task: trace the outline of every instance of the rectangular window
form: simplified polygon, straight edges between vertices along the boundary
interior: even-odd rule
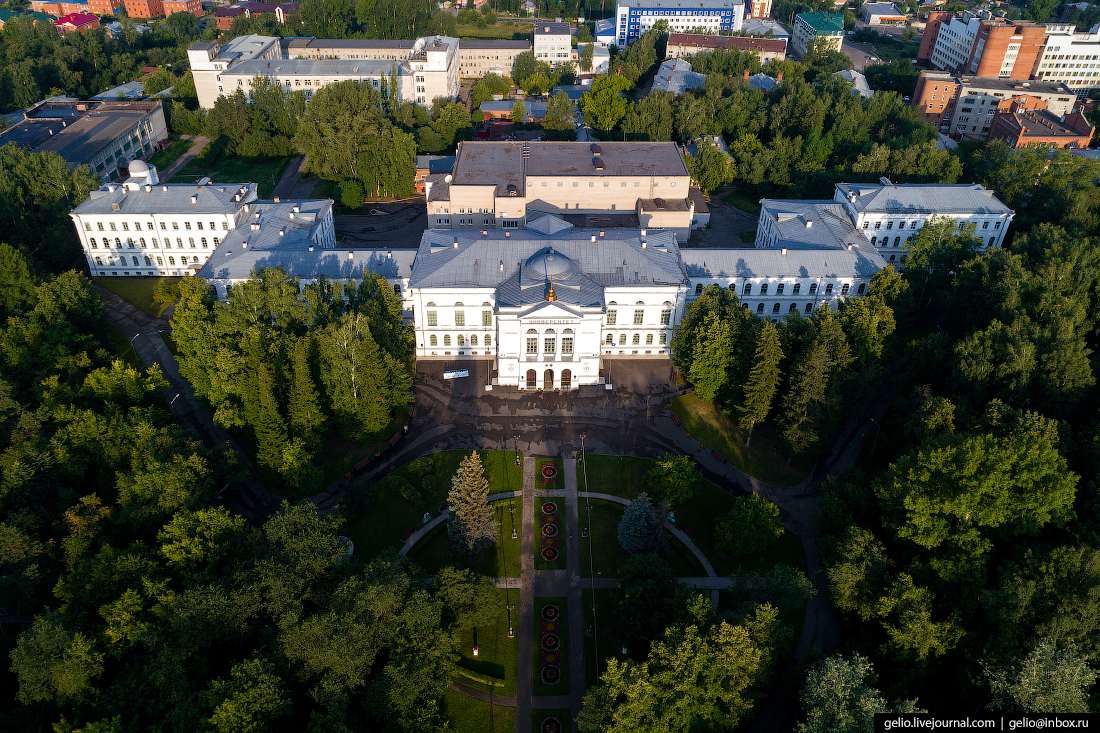
[[[633,322],[635,325],[639,325],[643,323],[644,311],[641,309],[636,309],[634,312]]]
[[[187,221],[189,222],[185,222],[184,225],[186,230],[191,230],[191,222]]]
[[[609,310],[607,313],[607,325],[615,325],[617,322],[617,310]]]
[[[555,338],[544,338],[544,354],[553,354],[555,351]]]
[[[671,309],[666,309],[661,311],[660,324],[663,325],[670,325]]]
[[[482,311],[482,326],[492,326],[492,311]]]
[[[537,342],[537,337],[526,338],[527,345],[526,346],[526,353],[529,355],[537,355],[538,351]]]
[[[458,310],[454,312],[455,324],[457,326],[465,326],[465,312],[461,310]]]
[[[484,343],[487,347],[492,345],[492,339],[491,335],[487,334],[486,334],[484,338]]]
[[[426,311],[427,325],[432,326],[437,326],[437,311],[432,310]]]
[[[562,342],[562,355],[571,355],[573,352],[573,337],[563,337]]]

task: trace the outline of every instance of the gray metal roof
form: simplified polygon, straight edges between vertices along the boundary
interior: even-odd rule
[[[538,21],[534,21],[534,31],[536,35],[570,35],[571,29],[569,23],[560,22]]]
[[[319,59],[281,59],[268,61],[261,59],[241,62],[232,66],[230,70],[222,72],[223,76],[241,76],[250,78],[260,74],[264,76],[280,74],[287,75],[346,76],[388,76],[396,67],[398,75],[404,75],[406,71],[399,61],[384,59],[341,60]]]
[[[851,192],[857,195],[851,205],[859,212],[898,214],[943,214],[956,213],[981,215],[1010,214],[1015,213],[995,197],[992,191],[978,184],[893,184],[837,183],[836,187],[846,200]]]
[[[865,234],[855,227],[843,205],[833,200],[777,200],[763,199],[760,204],[780,233],[780,240],[772,246],[778,248],[785,246],[792,249],[846,249],[849,243],[859,246],[869,243]]]
[[[455,156],[416,155],[416,166],[417,170],[427,170],[431,173],[448,173],[454,168]]]
[[[215,184],[203,186],[192,184],[166,184],[151,186],[150,192],[144,189],[128,190],[122,185],[108,184],[90,193],[89,197],[71,212],[75,215],[119,214],[227,214],[236,212],[243,205],[256,199],[256,183],[242,184]],[[240,201],[233,200],[243,187],[244,191]],[[196,203],[191,203],[191,196],[196,196]]]
[[[679,284],[686,280],[674,234],[666,230],[649,231],[645,237],[647,248],[642,247],[642,237],[639,230],[606,230],[604,238],[599,236],[599,230],[571,229],[547,235],[527,229],[523,230],[489,230],[485,236],[479,231],[426,231],[422,237],[410,285],[416,287],[499,287],[536,253],[548,248],[574,263],[579,274],[603,286]],[[597,242],[591,242],[591,236],[597,236]]]
[[[533,46],[530,40],[512,40],[460,39],[460,49],[473,50],[524,50],[529,49]]]
[[[693,278],[748,278],[763,277],[776,278],[854,277],[869,278],[888,264],[877,251],[869,246],[848,250],[789,249],[784,256],[781,249],[691,249],[681,252],[688,274]]]
[[[331,214],[332,200],[281,201],[278,205],[272,201],[258,201],[251,209],[248,221],[225,236],[198,275],[210,279],[242,280],[248,278],[254,270],[271,267],[281,267],[291,276],[311,280],[322,274],[331,279],[359,279],[368,270],[392,279],[409,278],[416,252],[409,250],[351,249],[344,247],[329,249],[314,245],[314,251],[309,251],[317,236],[317,230]],[[251,229],[256,211],[260,213],[258,230]],[[290,216],[295,205],[299,205],[300,213]]]
[[[683,59],[670,59],[663,62],[659,68],[652,82],[652,88],[670,92],[678,95],[689,89],[700,87],[704,85],[707,78],[706,74],[694,72],[690,63]]]

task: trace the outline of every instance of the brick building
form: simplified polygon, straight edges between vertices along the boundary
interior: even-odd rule
[[[125,7],[127,15],[132,18],[155,18],[164,16],[164,6],[162,0],[125,0]]]
[[[76,13],[70,13],[60,18],[55,22],[55,26],[61,35],[76,31],[81,32],[98,29],[100,26],[98,17],[90,14]]]
[[[185,12],[190,13],[198,17],[202,17],[204,13],[201,4],[201,0],[163,0],[163,10],[166,16],[179,12]]]
[[[267,13],[274,14],[278,22],[285,25],[290,15],[297,12],[299,6],[298,2],[282,3],[246,2],[233,3],[227,7],[220,7],[215,12],[216,27],[221,30],[229,30],[234,20],[238,17],[251,17],[258,14]]]
[[[91,0],[76,2],[67,1],[31,0],[31,9],[37,12],[60,17],[72,14],[109,15],[116,15],[123,4],[120,0]]]
[[[706,51],[721,49],[736,49],[758,55],[763,64],[773,60],[781,61],[785,58],[787,39],[771,38],[717,36],[698,34],[684,34],[674,33],[669,35],[666,48],[666,58],[681,58]]]
[[[923,120],[936,126],[940,132],[956,139],[971,139],[986,140],[998,103],[1026,95],[1043,101],[1054,115],[1065,115],[1072,111],[1075,99],[1074,92],[1063,83],[982,77],[963,77],[943,72],[926,72],[921,73],[914,90],[912,106],[920,112]]]
[[[998,106],[990,127],[989,140],[1001,139],[1013,148],[1036,147],[1061,148],[1086,148],[1095,130],[1081,113],[1058,116],[1046,109],[1046,103],[1041,99],[1025,96],[1003,101]]]
[[[989,77],[1027,79],[1031,77],[1037,66],[1045,44],[1046,32],[1045,26],[1023,21],[1005,21],[986,12],[972,13],[968,11],[956,16],[946,13],[930,13],[917,61],[927,60],[933,67],[958,73]]]

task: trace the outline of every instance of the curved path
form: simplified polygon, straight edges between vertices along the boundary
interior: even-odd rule
[[[407,555],[414,545],[449,516],[449,511],[444,511],[439,514],[414,532],[398,551],[399,556]],[[497,501],[521,496],[522,492],[499,492],[501,493],[492,494],[487,497],[487,501],[491,503]]]

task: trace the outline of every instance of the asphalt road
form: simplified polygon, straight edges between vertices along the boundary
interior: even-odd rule
[[[371,208],[388,213],[381,215],[336,215],[334,221],[335,231],[338,238],[342,236],[344,241],[351,245],[359,247],[417,248],[427,227],[427,216],[425,203],[422,197],[397,202],[369,204]]]

